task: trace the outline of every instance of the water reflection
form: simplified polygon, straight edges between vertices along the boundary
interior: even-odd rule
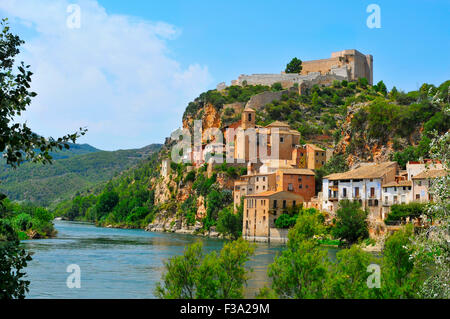
[[[53,239],[25,241],[26,246],[33,254],[33,259],[27,268],[28,277],[31,282],[28,298],[154,298],[153,291],[156,283],[160,281],[164,260],[176,255],[182,254],[185,246],[198,240],[202,241],[206,251],[220,250],[225,241],[220,239],[213,239],[181,234],[145,232],[141,230],[131,230],[100,228],[84,223],[57,221],[54,225],[58,231],[58,237]],[[284,247],[280,245],[257,244],[255,254],[248,266],[254,268],[246,292],[247,297],[253,297],[256,292],[268,282],[267,273],[267,265],[273,262],[274,255]],[[71,264],[78,264],[81,269],[81,289],[69,289],[66,285],[67,276],[66,267]]]

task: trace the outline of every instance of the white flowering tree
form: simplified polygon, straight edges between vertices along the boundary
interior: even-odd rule
[[[443,135],[437,136],[432,140],[430,147],[430,154],[431,158],[441,161],[445,170],[447,171],[447,175],[433,179],[431,183],[429,191],[434,201],[427,206],[428,216],[433,216],[434,221],[432,226],[420,233],[415,239],[414,244],[416,247],[413,257],[418,267],[425,267],[428,275],[424,282],[421,290],[419,296],[425,298],[450,298],[450,202],[450,175],[448,174],[450,166],[450,131]],[[449,111],[448,106],[445,111]]]

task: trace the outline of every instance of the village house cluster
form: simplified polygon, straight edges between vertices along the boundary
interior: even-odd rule
[[[430,179],[447,174],[439,161],[408,162],[405,170],[401,170],[396,162],[368,163],[359,163],[346,172],[327,175],[322,180],[322,191],[316,191],[315,171],[327,163],[327,151],[313,144],[301,144],[299,132],[294,130],[286,123],[277,121],[265,126],[256,125],[256,111],[247,106],[243,111],[239,122],[234,125],[237,133],[232,135],[224,134],[227,145],[216,141],[200,146],[201,150],[199,160],[193,163],[195,167],[207,163],[209,173],[215,165],[213,157],[208,158],[208,154],[219,154],[224,157],[226,147],[238,162],[234,165],[247,168],[247,173],[235,180],[233,190],[233,198],[235,211],[243,203],[243,237],[248,240],[282,242],[287,240],[287,229],[281,229],[274,226],[277,218],[294,207],[316,208],[326,213],[330,221],[335,215],[340,201],[344,200],[359,201],[363,209],[368,211],[369,224],[383,223],[393,204],[406,204],[414,201],[427,202],[433,200],[429,194]],[[167,175],[170,170],[170,160],[162,164],[162,174]],[[190,150],[189,157],[196,159],[195,152]]]
[[[329,220],[333,219],[339,207],[339,202],[343,200],[359,201],[363,209],[368,211],[369,225],[382,224],[389,213],[392,205],[416,202],[427,202],[433,200],[429,194],[430,179],[447,174],[441,163],[436,161],[409,162],[403,171],[396,162],[368,163],[359,163],[346,172],[328,175],[323,178],[321,191],[316,189],[316,170],[326,164],[331,150],[326,150],[312,144],[302,143],[300,133],[292,129],[287,123],[276,121],[265,126],[256,125],[256,112],[249,101],[241,114],[241,120],[221,129],[216,128],[213,134],[202,132],[194,136],[194,145],[189,145],[182,157],[183,162],[188,162],[197,167],[208,164],[208,173],[212,174],[213,166],[226,160],[227,165],[234,165],[247,168],[247,173],[234,181],[233,192],[234,209],[243,204],[243,237],[248,240],[261,241],[287,241],[287,229],[276,228],[276,221],[279,216],[301,205],[306,208],[316,208],[326,213]],[[242,75],[231,85],[271,85],[278,82],[285,88],[292,89],[296,83],[299,95],[306,88],[316,84],[329,85],[335,80],[355,80],[365,77],[372,85],[373,73],[373,57],[354,50],[346,50],[332,53],[331,58],[304,62],[302,72],[298,74],[264,74]],[[162,164],[162,174],[167,175],[170,170],[170,160]],[[222,82],[217,89],[222,91],[227,86]]]
[[[241,126],[246,129],[253,128],[257,130],[269,129],[269,150],[274,141],[270,134],[270,128],[279,128],[279,157],[249,162],[246,176],[242,176],[234,183],[233,196],[235,209],[243,202],[243,237],[248,240],[263,241],[287,241],[287,230],[275,227],[275,221],[281,214],[286,213],[293,207],[299,206],[316,208],[327,213],[330,219],[334,217],[340,201],[345,199],[359,201],[363,209],[369,212],[368,219],[372,222],[383,222],[393,204],[409,203],[414,201],[427,202],[433,200],[429,194],[430,179],[447,174],[439,161],[408,162],[405,170],[401,170],[396,162],[368,163],[359,163],[346,172],[333,174],[324,177],[322,181],[322,192],[316,192],[315,171],[324,165],[327,160],[326,151],[312,144],[299,145],[300,137],[298,132],[291,130],[288,124],[277,121],[263,128],[254,124],[254,110],[246,108],[242,114]],[[236,157],[249,160],[251,143],[246,139],[236,139],[234,153]]]

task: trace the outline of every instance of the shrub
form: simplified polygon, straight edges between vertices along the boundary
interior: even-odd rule
[[[366,219],[368,214],[367,212],[361,209],[361,204],[356,201],[343,200],[339,202],[339,208],[336,213],[336,223],[332,230],[332,233],[335,238],[340,238],[346,240],[350,244],[358,241],[359,240],[367,238],[369,234],[368,231],[368,224]]]

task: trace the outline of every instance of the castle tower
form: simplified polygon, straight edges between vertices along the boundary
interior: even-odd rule
[[[255,128],[255,126],[256,120],[255,122],[256,112],[252,108],[248,107],[246,107],[242,113],[241,127],[244,129],[253,128]]]

